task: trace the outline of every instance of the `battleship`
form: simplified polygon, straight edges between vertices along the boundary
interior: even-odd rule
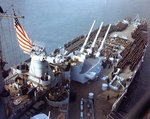
[[[83,35],[76,38],[65,44],[63,47],[55,49],[54,52],[47,53],[45,48],[38,42],[32,42],[19,22],[19,18],[25,18],[21,16],[17,16],[13,9],[13,16],[12,16],[4,12],[0,8],[0,21],[4,17],[9,17],[13,19],[14,23],[14,28],[19,45],[23,52],[31,56],[31,58],[12,67],[6,71],[4,69],[4,64],[1,52],[1,68],[3,75],[1,72],[1,85],[0,96],[2,107],[1,111],[4,115],[4,119],[43,119],[47,118],[50,119],[114,119],[110,112],[117,110],[118,107],[127,91],[143,60],[148,43],[147,28],[147,24],[145,20],[141,20],[138,16],[134,19],[127,18],[113,25],[111,24],[104,26],[102,21],[98,29],[92,30],[96,22],[95,19],[87,35]],[[123,114],[117,113],[119,115],[118,119],[125,118]]]

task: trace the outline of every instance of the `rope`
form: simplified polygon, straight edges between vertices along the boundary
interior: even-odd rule
[[[3,12],[6,13],[9,11],[11,11],[9,10],[15,6],[11,5],[6,11]]]

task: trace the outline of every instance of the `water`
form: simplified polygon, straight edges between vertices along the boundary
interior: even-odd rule
[[[24,15],[26,20],[21,20],[21,22],[24,26],[25,30],[32,40],[33,41],[40,41],[44,43],[47,50],[49,52],[53,51],[56,48],[61,46],[68,41],[78,36],[83,34],[87,34],[94,19],[98,20],[97,21],[95,27],[96,28],[99,26],[101,21],[104,21],[105,24],[118,22],[117,21],[129,16],[134,17],[138,13],[140,17],[147,19],[148,23],[150,23],[150,16],[149,12],[150,8],[149,7],[150,1],[148,0],[91,0],[80,0],[82,1],[76,0],[0,0],[0,4],[3,8],[5,10],[11,11],[10,6],[13,5],[18,15]],[[3,28],[6,33],[6,37],[2,42],[4,59],[10,64],[6,66],[11,66],[20,62],[30,56],[23,54],[18,46],[14,31],[8,29],[13,29],[13,27],[7,27],[8,21],[5,19],[2,20]],[[11,32],[11,35],[7,35],[7,34]],[[8,23],[12,25],[11,21]],[[1,34],[5,34],[2,31]]]

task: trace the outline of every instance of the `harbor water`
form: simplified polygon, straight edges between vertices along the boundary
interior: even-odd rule
[[[120,20],[124,18],[129,17],[134,18],[138,13],[141,18],[147,19],[148,23],[150,23],[150,15],[148,11],[150,10],[149,6],[150,2],[149,0],[120,0],[81,0],[83,1],[75,0],[19,0],[0,0],[0,5],[3,9],[9,13],[12,13],[12,4],[14,7],[17,15],[25,15],[25,20],[20,19],[20,21],[23,25],[25,30],[34,43],[34,41],[40,41],[46,47],[47,53],[52,52],[55,48],[63,46],[63,44],[78,36],[87,34],[93,21],[96,20],[95,29],[99,26],[102,21],[106,24],[115,23]],[[13,27],[12,19],[9,20],[4,17],[1,21],[1,27],[4,31],[0,31],[0,37],[2,45],[3,55],[3,59],[8,62],[7,67],[14,65],[30,57],[23,53],[21,49],[19,48]]]

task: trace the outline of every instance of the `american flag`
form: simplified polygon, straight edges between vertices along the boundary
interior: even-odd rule
[[[19,21],[15,14],[14,15],[14,26],[18,40],[19,45],[21,49],[22,49],[24,53],[30,54],[30,53],[32,49],[32,42],[28,36],[27,35],[23,28],[19,22]]]

